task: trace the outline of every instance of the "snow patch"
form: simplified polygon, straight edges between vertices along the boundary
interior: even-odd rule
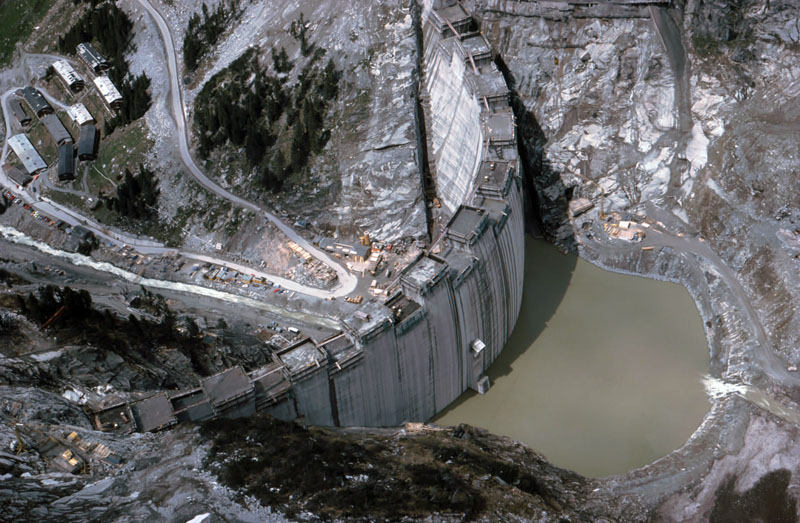
[[[663,146],[660,150],[651,152],[639,165],[643,170],[649,173],[654,173],[658,171],[660,167],[670,162],[671,157],[670,153],[672,148]]]
[[[62,350],[56,350],[54,351],[50,351],[42,353],[29,355],[31,358],[37,361],[41,362],[45,362],[58,357],[62,354]]]
[[[642,200],[651,200],[659,198],[665,195],[667,191],[670,174],[669,168],[665,166],[662,166],[651,175],[650,182],[643,187],[641,192],[642,196]]]
[[[716,181],[709,177],[706,181],[706,185],[715,193],[721,198],[729,203],[731,199],[730,195],[726,192],[718,185]]]
[[[597,148],[607,142],[604,131],[604,128],[596,124],[589,124],[584,130],[584,134],[581,138],[579,147],[582,148],[589,146]]]
[[[704,131],[708,134],[714,137],[720,137],[724,132],[725,127],[722,119],[717,117],[725,103],[726,98],[721,94],[716,94],[709,91],[710,88],[718,87],[716,80],[712,83],[707,81],[704,74],[700,82],[696,82],[697,85],[694,91],[694,103],[692,106],[691,111],[696,118],[702,121]]]
[[[66,399],[71,402],[81,404],[85,402],[85,395],[79,392],[72,389],[67,389],[62,393],[62,397]]]
[[[687,212],[682,208],[677,208],[672,211],[673,214],[681,219],[684,223],[688,225],[690,222]]]
[[[709,140],[705,135],[703,131],[702,126],[699,122],[695,122],[692,129],[692,137],[689,141],[686,148],[686,158],[691,162],[690,173],[690,177],[694,177],[706,164],[708,159],[708,150]]]

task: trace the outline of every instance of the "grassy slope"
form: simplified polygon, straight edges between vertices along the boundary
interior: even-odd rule
[[[11,58],[17,42],[26,39],[35,25],[47,12],[56,0],[5,0],[0,3],[0,67],[7,65]]]
[[[97,160],[93,163],[95,167],[104,173],[107,178],[117,182],[121,181],[126,168],[135,174],[138,170],[140,163],[144,163],[153,143],[148,139],[146,121],[142,118],[123,128],[118,128],[110,136],[102,138]],[[90,176],[90,188],[95,195],[114,189],[113,185],[100,175],[95,169]]]

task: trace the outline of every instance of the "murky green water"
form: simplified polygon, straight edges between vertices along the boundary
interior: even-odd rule
[[[522,309],[512,338],[488,373],[493,386],[485,396],[469,391],[432,421],[444,425],[467,423],[519,440],[545,455],[553,464],[593,477],[622,473],[651,462],[682,446],[711,407],[700,380],[708,369],[708,348],[699,314],[688,292],[681,285],[607,272],[573,256],[562,255],[547,243],[528,239],[526,257],[526,279]]]

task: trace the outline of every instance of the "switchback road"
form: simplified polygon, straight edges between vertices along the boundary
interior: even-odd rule
[[[165,47],[170,78],[170,102],[172,113],[178,132],[179,149],[182,161],[195,179],[205,188],[215,194],[230,201],[240,207],[259,213],[274,224],[290,239],[299,245],[313,256],[330,267],[337,273],[340,283],[336,290],[338,295],[346,295],[353,291],[357,284],[357,278],[324,252],[314,246],[276,216],[261,206],[237,196],[224,189],[208,178],[195,163],[189,150],[188,133],[186,126],[186,113],[180,83],[180,77],[173,37],[169,27],[162,15],[148,0],[137,0],[157,24]]]

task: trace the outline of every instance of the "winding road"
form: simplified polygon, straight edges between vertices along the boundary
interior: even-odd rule
[[[188,132],[186,126],[186,113],[180,83],[180,79],[173,37],[169,27],[162,15],[148,0],[137,0],[157,24],[165,47],[170,78],[170,101],[173,118],[178,129],[179,148],[182,161],[199,184],[215,194],[243,208],[251,210],[261,214],[270,221],[289,238],[311,254],[334,270],[337,274],[340,284],[336,295],[340,296],[348,294],[354,290],[358,282],[357,278],[324,252],[313,245],[268,210],[254,203],[250,202],[227,191],[208,178],[199,168],[194,161],[189,150],[188,139]]]
[[[266,278],[288,290],[320,298],[347,296],[356,289],[358,278],[332,259],[328,254],[313,245],[268,210],[233,194],[218,185],[207,177],[194,161],[189,148],[186,118],[173,39],[170,29],[159,12],[147,0],[137,0],[156,23],[164,43],[170,78],[170,103],[177,130],[179,149],[182,162],[198,183],[208,190],[240,207],[257,213],[270,221],[284,234],[316,258],[335,271],[338,277],[338,283],[332,290],[325,290],[301,284],[294,281],[220,258],[186,251],[179,253],[187,258],[228,267],[237,271]],[[159,242],[130,235],[114,230],[54,201],[28,191],[16,191],[14,185],[0,167],[0,183],[40,212],[73,225],[80,225],[92,231],[96,236],[112,243],[129,245],[142,254],[163,254],[176,251]],[[7,105],[8,99],[21,87],[13,87],[0,95],[0,105],[4,116],[6,135],[0,157],[0,165],[4,162],[8,152],[8,143],[12,127]],[[59,109],[65,111],[68,107],[41,89],[47,101]],[[54,55],[27,55],[52,60],[65,59]]]

